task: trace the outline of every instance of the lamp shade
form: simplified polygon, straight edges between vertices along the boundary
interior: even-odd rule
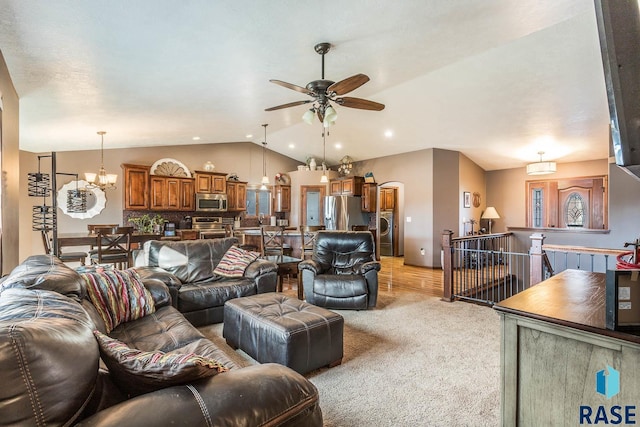
[[[309,109],[303,114],[302,119],[304,122],[310,125],[313,123],[315,115],[315,111],[313,109]]]
[[[493,207],[487,207],[482,215],[481,219],[499,219],[500,217],[495,208]]]
[[[541,162],[531,163],[526,166],[526,170],[528,175],[542,175],[554,173],[556,172],[556,162],[544,161],[545,162]]]
[[[326,128],[334,124],[337,118],[337,113],[333,107],[329,106],[325,109],[323,125]]]

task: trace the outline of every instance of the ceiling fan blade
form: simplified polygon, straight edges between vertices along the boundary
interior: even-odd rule
[[[306,100],[302,101],[297,101],[269,108],[265,109],[265,111],[272,111],[286,108],[305,104],[313,102],[315,100]]]
[[[340,81],[333,84],[327,88],[327,94],[332,92],[338,95],[345,94],[354,90],[361,86],[370,80],[369,77],[363,74],[357,74]]]
[[[321,124],[322,123],[324,122],[324,117],[323,113],[319,110],[317,112],[317,116]]]
[[[292,90],[312,96],[316,95],[311,91],[303,87],[289,83],[279,80],[272,79],[268,81]]]
[[[359,98],[349,97],[344,97],[338,98],[335,101],[337,104],[345,107],[361,109],[379,111],[383,110],[385,107],[385,105],[380,103],[375,102]]]

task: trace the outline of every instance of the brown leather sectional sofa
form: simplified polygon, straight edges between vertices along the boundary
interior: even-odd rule
[[[264,364],[241,368],[228,358],[223,350],[207,339],[172,305],[169,290],[160,280],[149,276],[143,280],[144,286],[151,291],[156,311],[139,319],[120,324],[108,335],[140,350],[169,352],[173,350],[196,353],[220,362],[229,371],[188,383],[159,389],[130,397],[127,389],[118,388],[112,375],[100,361],[100,351],[92,330],[106,332],[104,323],[86,296],[86,284],[79,275],[56,258],[39,254],[29,258],[0,282],[0,422],[0,426],[17,425],[37,425],[156,426],[173,425],[196,426],[200,425],[231,426],[322,426],[322,416],[315,387],[303,377],[290,369],[276,364]]]
[[[172,298],[172,304],[193,324],[197,326],[223,322],[224,302],[229,299],[276,291],[277,275],[277,264],[261,259],[255,260],[246,269],[242,278],[217,277],[213,272],[216,266],[230,247],[239,241],[235,238],[178,241],[149,241],[144,244],[143,250],[136,254],[135,264],[140,274],[147,278],[153,278],[164,282],[169,288]]]

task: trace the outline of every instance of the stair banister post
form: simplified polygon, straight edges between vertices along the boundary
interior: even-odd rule
[[[444,230],[442,236],[442,240],[443,260],[442,265],[443,273],[443,296],[442,300],[445,301],[452,302],[453,286],[453,271],[452,255],[453,251],[452,242],[453,231],[449,230]]]
[[[529,253],[530,255],[530,286],[532,286],[543,281],[544,274],[543,255],[543,251],[544,235],[541,233],[535,233],[530,236],[531,241],[531,245]]]

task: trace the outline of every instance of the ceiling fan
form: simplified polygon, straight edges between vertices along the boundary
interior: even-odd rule
[[[376,111],[380,111],[386,108],[384,104],[360,98],[341,96],[358,88],[370,80],[368,76],[361,74],[357,74],[337,82],[324,79],[324,55],[329,52],[331,44],[326,42],[315,45],[315,51],[322,56],[322,74],[321,79],[312,81],[303,87],[279,80],[272,79],[269,81],[281,86],[309,95],[313,99],[292,102],[265,109],[266,112],[311,103],[312,107],[303,116],[304,121],[311,124],[316,114],[326,128],[333,124],[337,118],[337,114],[330,103],[346,107]]]

